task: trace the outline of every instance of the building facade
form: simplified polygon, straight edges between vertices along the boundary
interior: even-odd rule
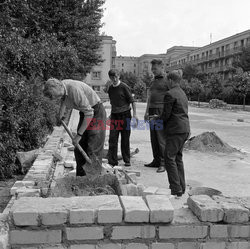
[[[166,70],[170,71],[176,69],[182,69],[188,64],[196,65],[200,73],[208,74],[213,73],[220,73],[223,78],[227,78],[231,77],[233,70],[232,64],[235,57],[241,54],[244,47],[250,46],[250,29],[245,31],[207,45],[203,47],[198,48],[192,51],[181,54],[170,60],[169,65]]]
[[[151,74],[151,61],[154,59],[159,59],[163,60],[164,63],[166,68],[170,65],[170,61],[174,59],[180,55],[181,54],[195,50],[198,47],[173,46],[175,47],[169,48],[165,54],[144,54],[139,57],[125,56],[117,56],[115,62],[115,67],[121,72],[126,72],[131,73],[137,76],[138,77],[142,77],[147,74]]]
[[[109,79],[108,75],[108,71],[112,68],[115,68],[116,48],[116,41],[112,39],[114,38],[111,36],[102,36],[102,40],[99,52],[103,61],[98,65],[94,66],[89,74],[86,76],[85,81],[87,84],[91,86],[94,90],[99,91],[101,90]]]

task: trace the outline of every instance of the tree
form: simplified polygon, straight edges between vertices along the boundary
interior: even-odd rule
[[[187,79],[188,81],[189,82],[190,82],[192,78],[196,78],[197,74],[198,74],[198,70],[197,66],[190,64],[188,64],[184,67],[183,72],[183,79]]]
[[[241,72],[233,76],[233,81],[232,79],[231,87],[232,87],[234,92],[243,98],[243,110],[245,110],[245,102],[247,94],[250,92],[250,72]]]
[[[56,121],[54,117],[57,110],[57,107],[42,96],[42,86],[44,81],[50,77],[65,78],[72,78],[79,77],[82,79],[86,73],[90,71],[91,67],[101,61],[98,51],[100,44],[99,30],[102,25],[101,20],[103,13],[102,6],[105,0],[56,0],[52,1],[46,0],[10,0],[4,1],[0,4],[0,93],[1,105],[5,107],[4,114],[4,120],[0,122],[0,178],[11,176],[15,169],[15,152],[18,150],[29,150],[42,145],[45,136],[54,125]]]
[[[250,71],[250,46],[249,46],[245,48],[243,48],[243,50],[240,56],[234,59],[233,66],[235,67],[239,67],[243,69],[241,70],[245,71],[243,72]]]
[[[120,76],[121,81],[125,83],[130,87],[132,92],[134,93],[134,88],[136,84],[138,81],[138,79],[135,74],[134,74],[130,72],[122,72]]]
[[[180,86],[186,94],[189,100],[190,100],[191,90],[191,86],[189,82],[185,79],[182,79],[180,82]]]
[[[146,75],[145,73],[141,79],[145,84],[147,88],[149,88],[153,79],[153,76],[148,72],[146,72]]]
[[[147,96],[145,96],[146,92],[145,93],[146,89],[146,85],[142,80],[138,80],[140,81],[137,81],[134,87],[135,98],[140,99],[144,100],[143,99]]]
[[[195,95],[197,99],[198,103],[198,106],[200,106],[200,96],[203,92],[204,94],[204,87],[201,81],[196,78],[192,78],[190,83],[191,89],[192,96],[193,95]]]
[[[216,98],[216,99],[220,98],[221,93],[222,95],[223,89],[222,81],[219,75],[218,74],[214,74],[208,79],[207,83],[207,87],[210,89],[212,97],[212,98]]]

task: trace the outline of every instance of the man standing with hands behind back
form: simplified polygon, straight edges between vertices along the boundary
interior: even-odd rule
[[[143,166],[150,167],[157,167],[157,174],[165,171],[164,153],[165,147],[165,137],[166,135],[164,129],[159,129],[152,123],[156,122],[154,120],[148,121],[150,120],[150,116],[159,115],[163,112],[163,105],[164,97],[166,93],[167,89],[167,80],[165,76],[164,68],[164,64],[162,60],[158,59],[151,60],[151,66],[152,64],[151,70],[154,75],[154,79],[151,84],[149,91],[149,94],[147,104],[146,112],[144,116],[145,121],[151,122],[150,127],[150,134],[151,144],[153,155],[153,161]]]

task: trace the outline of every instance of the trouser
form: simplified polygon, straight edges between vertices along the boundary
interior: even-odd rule
[[[113,165],[118,165],[118,159],[117,155],[118,147],[118,142],[119,134],[121,134],[121,151],[123,160],[126,164],[130,162],[130,137],[131,131],[130,127],[131,115],[131,110],[120,113],[111,113],[111,120],[112,124],[110,128],[109,144],[108,159],[109,164]]]
[[[164,156],[165,154],[165,165],[168,176],[171,192],[173,194],[180,192],[184,193],[185,191],[185,181],[184,166],[182,157],[182,153],[184,144],[188,137],[189,133],[183,133],[179,134],[168,134],[166,137],[166,146]]]
[[[102,159],[103,149],[105,138],[106,130],[104,124],[104,128],[101,127],[97,129],[89,129],[87,128],[83,134],[81,139],[79,142],[79,144],[90,158],[93,156],[97,157],[97,158],[101,164],[102,163]],[[102,123],[106,124],[106,112],[102,103],[99,103],[92,107],[94,109],[94,113],[93,120],[95,117],[96,121],[92,124],[94,127],[98,127],[98,120],[104,122]],[[83,156],[77,148],[75,148],[74,152],[76,160],[76,175],[78,176],[82,176],[86,175],[85,172],[82,167],[86,162],[85,158]],[[80,112],[79,111],[80,117],[80,118],[77,129],[80,127],[84,119],[84,113]]]
[[[151,145],[153,156],[153,164],[155,164],[157,166],[165,166],[164,157],[165,145],[166,137],[166,133],[164,129],[158,129],[156,125],[154,125],[153,121],[151,121],[150,126],[150,133]],[[162,114],[162,108],[149,108],[149,115],[155,115],[153,114],[160,115]]]

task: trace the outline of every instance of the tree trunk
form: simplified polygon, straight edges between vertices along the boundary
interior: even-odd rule
[[[246,95],[244,93],[243,98],[243,109],[245,112],[245,103]]]
[[[200,107],[200,96],[198,94],[198,107]]]

